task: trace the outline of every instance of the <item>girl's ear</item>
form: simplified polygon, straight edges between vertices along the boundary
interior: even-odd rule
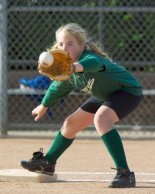
[[[80,49],[81,52],[83,52],[85,48],[85,45],[83,44],[81,44]]]

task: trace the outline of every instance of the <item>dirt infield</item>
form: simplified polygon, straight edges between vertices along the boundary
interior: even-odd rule
[[[14,183],[0,182],[0,194],[67,194],[99,194],[103,193],[109,194],[113,194],[118,192],[120,194],[125,194],[129,192],[131,194],[154,194],[155,192],[155,141],[127,141],[123,141],[127,156],[129,165],[131,169],[135,171],[137,175],[137,179],[138,183],[136,188],[126,189],[112,189],[108,188],[108,184],[105,180],[95,181],[80,181],[79,173],[86,173],[90,174],[97,173],[116,173],[109,168],[114,166],[114,165],[102,142],[97,140],[75,140],[71,147],[66,151],[58,161],[56,171],[59,172],[70,172],[71,174],[76,172],[77,174],[76,180],[72,181],[65,181],[53,183]],[[18,161],[31,158],[32,152],[37,150],[41,147],[43,148],[45,153],[47,151],[52,141],[48,139],[30,139],[0,138],[0,169],[9,169],[20,168]],[[104,175],[102,178],[104,179]]]

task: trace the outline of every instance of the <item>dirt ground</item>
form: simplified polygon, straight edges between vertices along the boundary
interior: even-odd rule
[[[104,182],[88,182],[86,181],[82,182],[78,181],[68,182],[42,183],[14,183],[0,182],[0,194],[67,194],[99,194],[103,193],[110,194],[118,193],[121,194],[125,194],[129,192],[131,194],[154,194],[155,192],[155,140],[148,141],[144,140],[138,141],[124,140],[123,142],[125,149],[129,165],[131,169],[137,173],[143,173],[154,174],[154,176],[150,177],[146,177],[147,180],[153,179],[153,182],[138,182],[136,188],[124,189],[112,189],[108,188],[108,183]],[[108,153],[102,142],[98,140],[75,140],[71,147],[59,158],[56,169],[57,172],[109,172],[114,173],[114,171],[109,168],[114,167],[113,162]],[[37,151],[41,146],[44,150],[44,154],[47,151],[53,140],[47,139],[42,139],[0,138],[0,169],[10,169],[21,168],[18,163],[21,159],[28,159],[32,157],[32,152]]]

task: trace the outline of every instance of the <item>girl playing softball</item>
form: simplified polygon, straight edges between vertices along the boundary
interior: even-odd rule
[[[26,160],[21,161],[21,166],[26,169],[31,171],[44,173],[45,174],[53,175],[54,173],[57,160],[62,154],[73,142],[78,132],[91,125],[94,125],[100,137],[114,162],[117,173],[116,175],[108,187],[135,187],[136,182],[134,172],[130,171],[126,158],[122,142],[117,129],[113,128],[113,125],[133,111],[139,104],[142,99],[143,99],[142,88],[140,84],[131,73],[111,60],[106,53],[102,52],[94,43],[90,42],[86,32],[82,27],[74,23],[70,23],[60,27],[56,32],[56,42],[53,46],[53,48],[63,49],[68,52],[74,63],[75,69],[75,73],[71,75],[71,79],[66,81],[54,81],[48,89],[40,105],[35,108],[32,112],[32,115],[35,116],[35,121],[38,121],[46,112],[48,108],[52,106],[75,89],[84,92],[91,94],[91,97],[85,102],[73,113],[65,119],[61,129],[55,138],[53,143],[46,154],[43,154],[42,150],[33,153],[32,159],[25,161]]]

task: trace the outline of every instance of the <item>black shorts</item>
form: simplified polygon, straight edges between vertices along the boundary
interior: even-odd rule
[[[104,101],[100,100],[93,96],[91,97],[86,101],[82,104],[80,108],[85,111],[91,113],[95,114],[99,108],[100,106],[104,105],[109,107],[114,110],[117,115],[119,119],[121,119],[126,116],[134,110],[138,105],[143,98],[143,96],[137,96],[127,92],[120,90],[114,93]]]

